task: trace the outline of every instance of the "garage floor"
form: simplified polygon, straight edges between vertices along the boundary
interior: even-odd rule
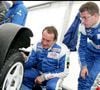
[[[70,64],[69,73],[68,77],[66,77],[63,83],[64,87],[68,89],[66,90],[79,90],[77,88],[77,84],[78,82],[77,81],[80,69],[79,63],[78,56],[77,52],[71,52],[70,57]]]

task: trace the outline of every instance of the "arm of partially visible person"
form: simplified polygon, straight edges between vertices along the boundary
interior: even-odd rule
[[[18,7],[15,11],[12,17],[11,18],[11,22],[14,23],[22,25],[24,25],[26,20],[27,14],[28,12],[26,8],[22,7]]]

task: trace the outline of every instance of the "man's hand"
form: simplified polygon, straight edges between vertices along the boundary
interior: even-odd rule
[[[43,81],[50,79],[54,77],[53,75],[49,73],[50,74],[43,74],[39,76],[35,79],[35,83],[38,84],[42,84]]]
[[[84,80],[85,78],[85,76],[88,75],[88,71],[87,67],[84,66],[81,71],[81,76]]]
[[[43,80],[41,77],[42,76],[38,76],[35,80],[35,83],[38,84],[42,84]]]
[[[27,59],[27,55],[23,52],[21,52],[21,53],[25,59],[26,60]]]

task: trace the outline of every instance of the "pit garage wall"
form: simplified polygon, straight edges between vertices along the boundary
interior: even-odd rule
[[[28,5],[27,7],[29,12],[28,11],[28,16],[26,22],[26,26],[27,26],[33,30],[31,31],[35,34],[34,35],[32,42],[33,43],[39,40],[41,36],[41,32],[44,27],[47,26],[54,25],[58,30],[59,35],[58,37],[58,41],[62,41],[63,39],[63,37],[67,30],[71,24],[76,15],[81,4],[85,3],[86,2],[88,1],[46,1],[42,2],[38,1],[24,1],[25,5],[29,4],[30,2],[31,4],[31,6]],[[100,4],[100,1],[92,1],[95,2],[98,4]],[[34,2],[35,3],[38,2],[35,6]],[[33,7],[32,5],[33,2]]]
[[[61,36],[64,20],[64,18],[67,7],[69,7],[69,3],[71,2],[57,1],[52,1],[52,3],[50,3],[36,7],[30,8],[29,10],[28,17],[26,22],[26,26],[30,27],[31,28],[33,33],[34,33],[34,38],[33,36],[32,44],[37,41],[40,40],[41,36],[41,33],[44,27],[53,25],[54,26],[57,28],[59,34],[58,39],[59,41]]]

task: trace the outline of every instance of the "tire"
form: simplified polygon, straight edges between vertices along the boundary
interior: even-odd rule
[[[20,52],[16,52],[18,53],[15,53],[10,56],[9,57],[5,62],[5,63],[2,68],[0,74],[0,90],[20,90],[20,88],[22,83],[24,70],[23,63],[24,63],[24,59],[21,53]]]

